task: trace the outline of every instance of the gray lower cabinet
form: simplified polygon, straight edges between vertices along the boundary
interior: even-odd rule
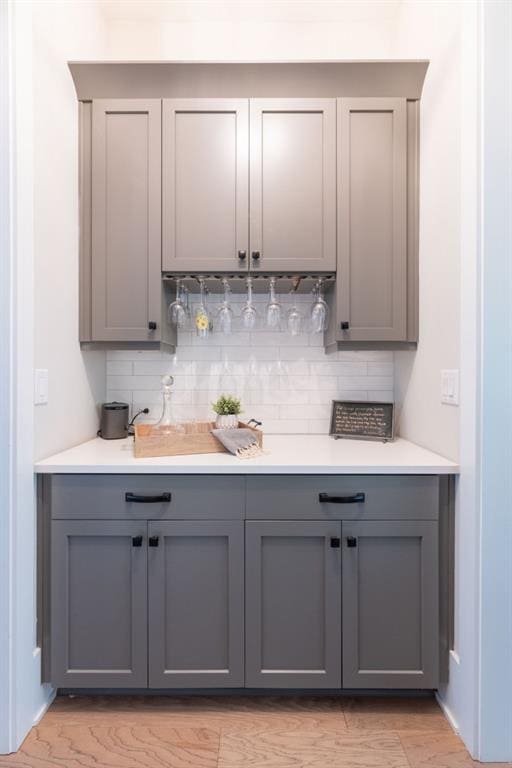
[[[39,496],[44,522],[40,619],[43,642],[43,680],[63,688],[126,688],[179,689],[206,688],[329,689],[435,689],[440,683],[440,659],[446,660],[448,644],[440,651],[440,616],[446,626],[446,543],[440,530],[441,482],[438,477],[296,477],[74,476],[54,476],[44,481]]]
[[[243,552],[244,548],[243,521],[168,521],[148,523],[149,623],[149,688],[240,687],[244,685],[243,656],[244,616]]]
[[[341,523],[337,521],[328,522],[294,521],[247,521],[246,526],[246,665],[245,682],[247,687],[266,688],[341,688],[341,551],[340,547]]]
[[[433,521],[367,521],[343,523],[343,688],[436,688],[439,681],[438,647],[439,641],[438,612],[438,559],[437,524]]]
[[[61,520],[52,523],[51,604],[51,681],[53,685],[63,687],[145,687],[147,682],[147,550],[145,545],[146,523],[121,521],[75,521]]]

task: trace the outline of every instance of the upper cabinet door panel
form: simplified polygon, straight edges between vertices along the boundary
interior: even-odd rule
[[[248,100],[208,99],[172,99],[163,101],[163,270],[168,271],[203,271],[248,269]],[[239,258],[239,253],[246,253],[245,258]]]
[[[407,341],[407,123],[406,100],[401,98],[343,98],[338,100],[338,262],[337,281],[338,303],[338,339],[344,341]],[[348,323],[348,329],[341,331],[341,323]]]
[[[264,100],[251,100],[250,229],[251,270],[305,270],[330,271],[336,269],[336,116],[334,99],[268,99]]]
[[[160,337],[159,328],[150,331],[149,324],[160,319],[161,265],[161,101],[133,99],[94,100],[92,114],[92,341],[157,341]]]

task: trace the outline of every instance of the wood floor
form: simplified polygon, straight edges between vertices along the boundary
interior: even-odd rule
[[[464,768],[480,765],[472,760],[458,737],[453,733],[434,699],[417,698],[263,697],[59,697],[38,726],[32,730],[17,754],[0,757],[0,767],[35,768],[222,768]]]

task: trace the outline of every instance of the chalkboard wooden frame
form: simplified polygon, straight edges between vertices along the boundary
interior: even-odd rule
[[[351,401],[333,400],[332,405],[330,431],[329,435],[337,439],[343,439],[366,440],[381,442],[389,442],[394,440],[394,403],[387,402],[367,401]],[[348,406],[363,409],[374,408],[385,409],[389,411],[388,419],[390,423],[385,435],[380,435],[364,433],[343,432],[336,429],[337,413],[337,409],[344,406]]]

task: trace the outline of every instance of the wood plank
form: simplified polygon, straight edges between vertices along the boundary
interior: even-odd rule
[[[42,726],[33,729],[17,754],[0,757],[0,766],[17,766],[21,768],[47,768],[51,766],[61,766],[67,768],[98,768],[102,766],[115,766],[119,768],[153,768],[160,765],[169,768],[216,768],[219,738],[218,732],[202,728],[177,729],[169,726],[78,726]]]
[[[396,768],[408,768],[408,762],[397,734],[382,732],[369,732],[364,735],[325,729],[303,730],[298,731],[255,728],[251,731],[240,732],[234,731],[222,731],[220,746],[218,768],[287,768],[303,766],[310,768]]]
[[[405,732],[399,732],[400,739],[411,768],[470,768],[483,765],[482,763],[473,760],[459,737],[454,732],[418,733]],[[509,768],[512,763],[485,763],[485,768]]]
[[[347,700],[344,711],[348,729],[391,730],[437,731],[452,733],[450,726],[434,698],[430,697],[370,697],[363,696]]]

